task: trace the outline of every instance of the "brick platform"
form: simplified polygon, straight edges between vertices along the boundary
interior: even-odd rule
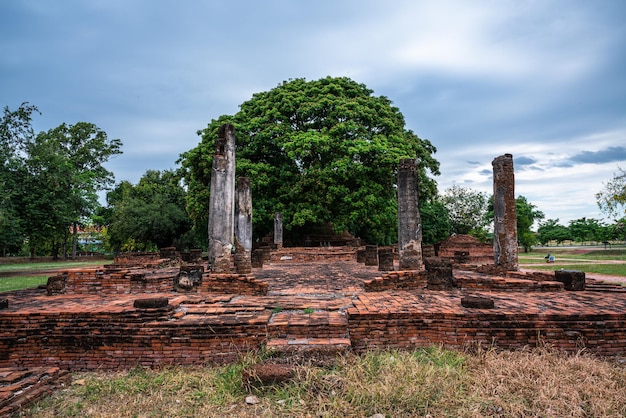
[[[541,339],[559,348],[573,352],[583,346],[601,354],[617,354],[626,352],[626,301],[620,288],[592,284],[593,291],[570,292],[563,290],[562,283],[546,280],[533,280],[533,275],[516,274],[512,277],[496,277],[468,271],[453,271],[460,288],[448,291],[427,291],[422,272],[392,272],[381,275],[375,266],[369,267],[353,262],[301,263],[290,261],[283,263],[272,263],[250,275],[226,278],[222,288],[201,287],[197,292],[185,294],[172,292],[129,293],[126,286],[120,295],[109,292],[47,295],[44,289],[4,293],[8,306],[0,311],[0,367],[55,367],[72,370],[112,369],[173,364],[197,364],[234,361],[244,352],[262,347],[334,345],[359,351],[389,347],[410,348],[433,344],[455,347],[479,343],[512,348],[535,344]],[[483,296],[495,300],[493,309],[474,309],[461,306],[461,298],[468,295]],[[167,304],[156,308],[135,308],[135,300],[146,298],[167,298]],[[67,273],[98,282],[97,269]],[[262,295],[248,294],[239,287],[244,282],[265,289]],[[152,277],[162,274],[170,284],[171,268],[159,272],[132,272]],[[373,283],[379,284],[376,292],[364,290]],[[129,279],[128,268],[123,275]]]

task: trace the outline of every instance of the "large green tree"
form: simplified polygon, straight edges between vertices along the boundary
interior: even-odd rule
[[[105,214],[108,240],[113,250],[153,250],[174,245],[180,248],[190,245],[192,223],[185,209],[185,199],[186,193],[180,183],[180,177],[176,172],[167,170],[162,172],[149,169],[142,177],[136,186],[126,181],[119,183],[114,189],[107,193],[108,213]]]
[[[404,117],[388,98],[374,95],[372,90],[348,78],[327,77],[316,81],[297,79],[287,81],[266,92],[258,93],[240,106],[240,111],[232,116],[225,115],[211,121],[207,128],[198,133],[203,137],[199,145],[180,157],[189,189],[188,209],[198,228],[206,228],[211,167],[218,127],[227,121],[236,127],[237,176],[250,176],[253,195],[255,232],[257,236],[271,231],[274,213],[282,212],[286,231],[294,237],[304,233],[311,226],[332,223],[336,231],[346,230],[370,242],[385,243],[397,240],[397,200],[395,187],[398,163],[401,158],[416,158],[419,163],[420,198],[428,199],[436,195],[436,184],[426,174],[439,175],[439,165],[432,155],[437,151],[432,144],[406,129]]]
[[[3,255],[17,252],[22,245],[24,224],[20,218],[20,208],[16,200],[22,190],[25,171],[23,160],[25,146],[32,141],[35,135],[31,123],[33,113],[38,112],[37,108],[27,103],[22,103],[17,110],[11,111],[8,106],[4,108],[0,124],[0,246]]]
[[[3,241],[2,248],[27,240],[31,255],[35,255],[37,247],[48,246],[54,254],[61,243],[65,243],[70,227],[74,224],[74,231],[82,219],[92,214],[97,206],[97,193],[113,183],[113,174],[104,168],[103,164],[113,155],[121,153],[121,141],[117,139],[108,139],[107,135],[94,124],[83,122],[72,125],[63,124],[56,128],[35,135],[31,125],[31,117],[36,108],[23,103],[18,110],[12,112],[6,107],[0,128],[0,162],[0,178],[4,191],[0,207],[0,237]]]
[[[106,189],[114,183],[114,174],[106,169],[103,164],[116,154],[120,154],[122,144],[119,139],[109,139],[106,133],[94,124],[86,122],[80,122],[73,125],[62,124],[55,128],[37,135],[36,143],[48,148],[56,160],[50,162],[50,167],[54,167],[58,171],[62,171],[57,184],[62,183],[65,189],[64,198],[64,215],[73,227],[73,234],[72,257],[76,255],[77,226],[82,220],[91,216],[99,205],[97,199],[97,192]]]

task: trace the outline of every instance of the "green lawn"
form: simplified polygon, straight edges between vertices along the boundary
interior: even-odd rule
[[[7,277],[0,278],[0,293],[5,292],[30,288],[38,287],[39,285],[46,284],[48,278],[50,274],[44,275],[22,276]]]
[[[69,261],[47,262],[37,262],[13,264],[0,264],[0,273],[5,272],[20,272],[27,271],[46,270],[64,268],[75,268],[95,266],[100,266],[112,263],[112,260],[90,260],[88,261]]]
[[[5,273],[5,277],[0,277],[0,292],[4,292],[23,289],[32,288],[47,283],[47,278],[55,274],[53,273],[42,273],[42,271],[60,269],[70,269],[77,268],[96,267],[111,263],[111,260],[91,260],[87,261],[70,261],[48,262],[40,262],[13,264],[0,264],[0,273]],[[32,272],[32,275],[24,275],[24,272]],[[10,275],[13,271],[17,275]]]

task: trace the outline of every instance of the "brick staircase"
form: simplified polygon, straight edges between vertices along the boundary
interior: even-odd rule
[[[55,367],[48,368],[35,368],[31,369],[15,368],[0,368],[0,416],[8,416],[23,407],[51,393],[69,379],[69,372]]]
[[[351,342],[349,338],[348,323],[347,316],[338,311],[315,311],[311,313],[305,313],[301,311],[285,311],[273,314],[268,324],[268,337],[267,348],[282,353],[292,353],[319,355],[333,355],[347,351],[351,348]]]

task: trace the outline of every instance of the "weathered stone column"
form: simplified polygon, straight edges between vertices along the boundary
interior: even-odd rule
[[[252,268],[251,263],[252,239],[252,198],[250,184],[250,179],[247,177],[239,177],[237,181],[235,207],[235,266],[237,274],[246,274],[251,273]]]
[[[418,204],[418,180],[416,163],[414,159],[401,159],[399,163],[398,176],[398,248],[399,270],[413,270],[420,269],[422,265],[422,255],[421,244],[422,238],[421,221]]]
[[[366,245],[365,250],[365,265],[368,266],[378,266],[378,246],[376,245]]]
[[[275,213],[274,224],[274,244],[275,244],[277,248],[282,248],[283,244],[283,217],[282,213],[278,212],[280,213]]]
[[[519,270],[518,259],[517,224],[514,186],[515,185],[514,174],[513,158],[511,154],[506,154],[496,158],[492,161],[493,171],[494,205],[494,264],[509,271],[515,271]]]
[[[378,249],[378,267],[379,271],[394,271],[394,254],[391,248],[384,248]]]
[[[230,273],[230,262],[233,245],[234,225],[234,201],[235,179],[235,130],[233,124],[220,125],[216,142],[216,149],[212,166],[209,211],[208,234],[209,241],[208,250],[208,264],[210,271],[218,273]]]

